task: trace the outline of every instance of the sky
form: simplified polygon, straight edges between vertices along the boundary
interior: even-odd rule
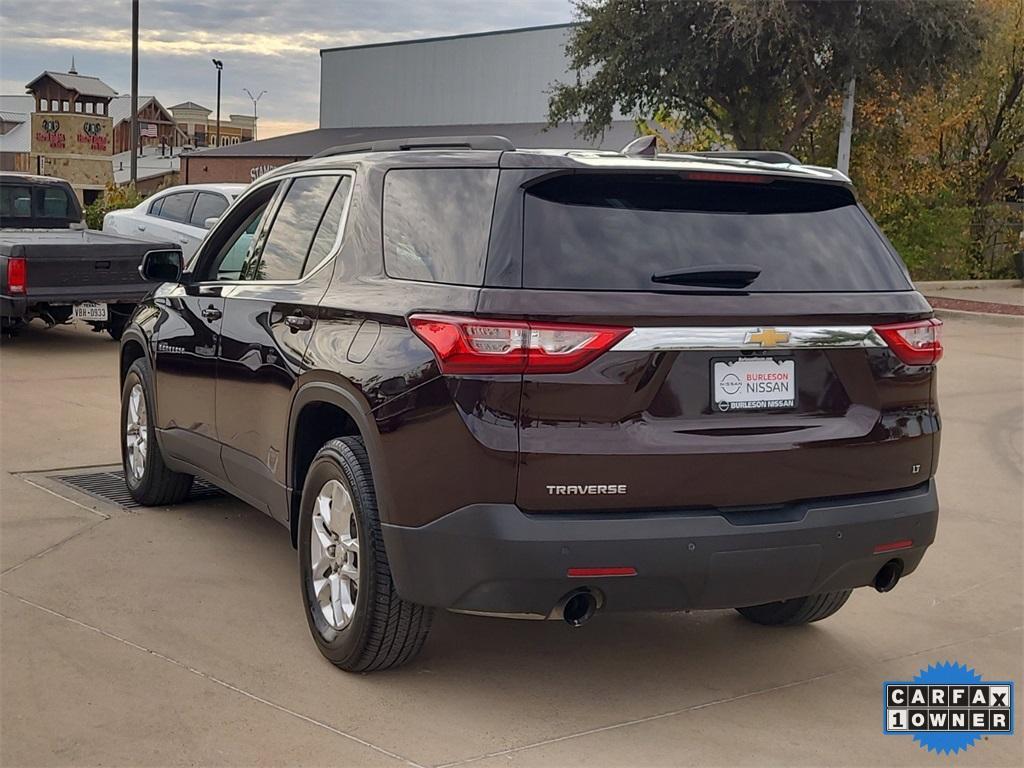
[[[252,103],[242,90],[267,91],[258,103],[260,138],[318,127],[320,48],[325,48],[568,22],[573,17],[570,0],[207,0],[140,0],[140,44],[139,93],[156,96],[165,107],[189,100],[216,109],[216,77],[211,58],[224,61],[221,105],[222,117],[232,113],[252,114]],[[0,94],[23,94],[24,86],[44,70],[68,71],[73,57],[79,74],[98,76],[119,93],[131,93],[131,0],[102,0],[91,4],[41,2],[37,0],[0,0]]]

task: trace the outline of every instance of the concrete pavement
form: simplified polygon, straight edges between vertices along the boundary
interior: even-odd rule
[[[927,297],[940,297],[1024,306],[1024,281],[1013,279],[1004,280],[968,280],[946,281],[917,281],[914,286]]]
[[[729,613],[602,615],[579,631],[554,622],[518,622],[439,613],[422,657],[407,668],[366,676],[341,674],[318,655],[301,614],[294,555],[283,528],[231,498],[128,512],[62,489],[46,478],[56,469],[118,462],[116,345],[106,337],[67,327],[46,331],[35,325],[0,350],[0,761],[5,766],[38,765],[608,765],[930,765],[951,760],[926,753],[908,737],[881,736],[881,681],[910,678],[924,665],[949,659],[967,663],[989,678],[1022,680],[1024,415],[1024,326],[953,318],[947,320],[940,387],[944,424],[940,487],[943,508],[938,539],[918,571],[887,596],[861,589],[834,618],[809,627],[775,631],[754,626]],[[960,765],[1020,765],[1024,757],[1019,716],[1017,737],[992,737],[955,759]]]

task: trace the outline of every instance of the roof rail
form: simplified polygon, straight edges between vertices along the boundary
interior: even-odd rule
[[[799,160],[791,154],[782,151],[760,150],[713,150],[711,151],[691,151],[678,153],[688,155],[712,158],[731,159],[746,159],[775,164],[800,164]]]
[[[356,144],[340,145],[328,148],[315,154],[312,158],[318,158],[344,154],[368,152],[403,151],[426,149],[460,149],[506,151],[512,151],[516,149],[510,140],[502,136],[486,135],[473,135],[469,136],[443,136],[384,139]]]

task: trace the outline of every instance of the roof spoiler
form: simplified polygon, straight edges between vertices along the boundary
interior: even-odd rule
[[[340,145],[328,148],[311,156],[317,158],[346,154],[369,152],[402,151],[425,149],[459,149],[505,151],[514,151],[516,148],[508,138],[494,135],[473,135],[471,136],[443,136],[404,138],[376,140],[357,144]]]

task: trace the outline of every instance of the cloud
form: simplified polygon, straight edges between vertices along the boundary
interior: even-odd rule
[[[441,0],[418,2],[414,0],[323,0],[232,0],[142,0],[140,15],[140,93],[155,95],[166,106],[190,99],[214,108],[216,79],[210,58],[223,59],[222,113],[252,113],[252,104],[240,89],[267,90],[259,105],[262,138],[316,126],[319,112],[319,52],[321,48],[566,22],[573,14],[569,0]],[[36,0],[4,0],[0,6],[0,70],[3,93],[22,93],[24,85],[45,69],[67,70],[74,55],[78,72],[101,77],[118,92],[130,90],[131,4],[128,0],[108,0],[88,6],[40,3]]]

